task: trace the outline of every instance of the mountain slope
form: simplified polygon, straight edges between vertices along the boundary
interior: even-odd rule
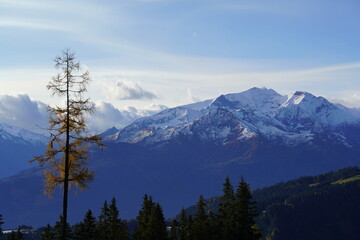
[[[14,174],[21,170],[31,167],[31,166],[27,160],[31,160],[34,155],[40,154],[44,151],[47,140],[45,136],[31,132],[27,130],[13,126],[8,124],[0,123],[0,144],[1,160],[2,166],[0,169],[0,178],[13,175]]]

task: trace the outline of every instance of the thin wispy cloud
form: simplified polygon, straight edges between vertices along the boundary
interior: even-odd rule
[[[125,71],[110,69],[94,72],[99,75],[105,74],[108,76],[119,76],[136,81],[145,78],[147,82],[152,82],[157,85],[162,97],[168,101],[170,106],[175,106],[192,102],[202,99],[208,99],[213,98],[220,94],[226,93],[243,91],[252,87],[268,87],[285,94],[292,91],[301,90],[312,92],[315,94],[329,97],[340,89],[352,89],[357,88],[358,84],[357,76],[360,74],[360,63],[349,63],[345,64],[323,66],[316,68],[306,68],[289,70],[285,69],[281,71],[277,65],[277,71],[261,71],[261,69],[250,72],[246,71],[241,71],[233,73],[219,73],[213,72],[210,74],[206,72],[196,72],[157,71],[131,70]],[[198,92],[196,97],[189,91],[190,84],[192,90]],[[179,90],[183,90],[187,94],[181,95]],[[360,106],[359,102],[354,104]],[[216,68],[214,65],[209,67]]]
[[[81,0],[77,1],[65,0],[44,1],[40,0],[0,0],[2,13],[0,18],[1,44],[6,47],[1,54],[9,57],[0,59],[1,70],[0,77],[3,81],[0,93],[27,93],[42,101],[53,103],[58,100],[51,99],[44,87],[53,73],[51,60],[64,48],[69,47],[76,51],[81,62],[87,65],[94,80],[89,88],[89,94],[94,101],[102,101],[106,98],[114,107],[123,109],[127,104],[140,108],[147,104],[150,98],[151,103],[175,106],[203,99],[213,98],[222,93],[242,91],[255,86],[272,88],[277,91],[287,93],[296,90],[306,90],[319,95],[328,96],[339,90],[360,89],[358,78],[360,71],[357,54],[359,34],[353,31],[357,26],[360,18],[356,11],[358,3],[330,3],[324,0],[312,2],[276,0],[271,2],[258,1],[252,2],[228,0],[221,1],[209,0],[202,0],[190,2],[176,0],[92,1]],[[48,68],[40,74],[28,69],[40,69]],[[127,79],[128,83],[121,82],[116,86],[116,79]],[[326,2],[327,8],[322,8]]]
[[[63,31],[65,32],[69,30],[66,27],[60,26],[54,23],[52,24],[48,22],[38,21],[39,20],[23,19],[12,19],[0,18],[0,27],[22,28],[23,28],[39,30],[44,30]]]

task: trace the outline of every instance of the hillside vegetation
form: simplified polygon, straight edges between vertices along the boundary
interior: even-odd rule
[[[352,167],[316,176],[302,177],[298,179],[255,190],[252,194],[257,204],[260,215],[257,219],[257,223],[261,230],[263,238],[269,240],[283,240],[324,239],[328,240],[337,239],[357,239],[360,235],[360,206],[359,202],[360,196],[360,169],[357,167]],[[207,200],[209,208],[212,212],[216,212],[220,202],[220,197],[214,197]],[[190,213],[195,211],[196,207],[191,207],[187,209]]]

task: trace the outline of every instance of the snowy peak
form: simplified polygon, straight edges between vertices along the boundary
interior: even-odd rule
[[[331,103],[322,97],[317,97],[307,92],[297,91],[287,96],[283,96],[271,89],[261,88],[253,88],[243,92],[222,95],[213,100],[208,100],[165,110],[155,115],[139,119],[120,131],[116,136],[115,141],[134,143],[140,142],[148,144],[170,140],[179,136],[198,137],[203,141],[212,141],[222,144],[226,144],[230,141],[240,141],[259,136],[271,139],[280,139],[284,143],[296,144],[310,141],[319,133],[325,134],[350,124],[360,127],[360,115],[355,114],[353,110]],[[345,139],[346,137],[339,133],[340,138]]]
[[[336,105],[331,103],[323,97],[317,97],[309,93],[300,91],[296,91],[296,92],[288,96],[287,100],[280,108],[277,115],[278,119],[284,119],[296,123],[299,121],[303,121],[307,120],[321,124],[321,125],[333,127],[343,123],[351,123],[359,121],[350,110],[345,107],[341,108]]]
[[[49,140],[45,136],[40,134],[34,133],[25,129],[16,127],[5,123],[0,123],[0,139],[5,140],[11,141],[15,143],[29,143],[33,145],[40,144],[46,144],[47,140]]]
[[[288,96],[288,98],[284,104],[282,105],[286,107],[290,105],[301,105],[305,107],[306,108],[321,105],[329,105],[334,106],[324,98],[322,97],[317,97],[307,92],[301,91],[296,91]]]
[[[270,112],[276,110],[286,99],[286,97],[282,96],[273,90],[264,88],[252,88],[248,90],[240,93],[236,93],[224,95],[222,95],[213,101],[210,107],[223,107],[232,109],[236,108],[238,109],[245,108],[261,112]]]

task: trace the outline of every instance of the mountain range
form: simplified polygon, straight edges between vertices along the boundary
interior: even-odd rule
[[[359,126],[360,118],[360,110],[350,109],[338,104],[331,103],[322,97],[317,97],[307,92],[297,91],[287,96],[283,96],[270,89],[253,88],[241,93],[222,95],[215,99],[165,110],[153,116],[139,119],[111,137],[116,142],[140,143],[147,145],[157,144],[172,140],[182,136],[192,138],[196,137],[203,142],[210,142],[222,145],[226,145],[241,141],[262,137],[271,140],[277,139],[287,146],[294,146],[304,143],[310,143],[316,139],[319,134],[330,134],[332,139],[350,147],[354,140],[344,132],[345,127]]]
[[[244,92],[222,95],[214,99],[164,110],[152,116],[138,119],[123,129],[110,129],[102,134],[105,140],[106,148],[101,151],[92,148],[89,166],[96,171],[95,179],[88,190],[71,197],[70,208],[70,221],[78,221],[88,208],[94,209],[101,205],[105,199],[118,198],[122,218],[134,218],[140,208],[142,197],[147,192],[163,205],[166,216],[174,216],[180,209],[193,203],[199,195],[210,196],[218,195],[221,191],[221,184],[227,176],[235,180],[243,176],[254,187],[261,187],[306,175],[312,175],[349,166],[359,166],[360,142],[360,111],[330,102],[322,97],[318,97],[306,92],[297,91],[285,97],[270,89],[253,88]],[[52,200],[42,194],[42,169],[32,168],[0,180],[0,210],[7,224],[30,224],[37,226],[55,222],[60,212],[61,193],[56,193]]]

